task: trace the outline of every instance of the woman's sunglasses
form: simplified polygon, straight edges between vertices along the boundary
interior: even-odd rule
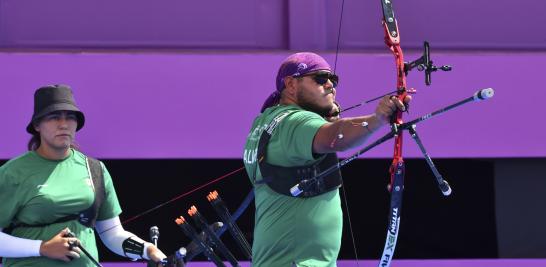
[[[301,77],[310,76],[317,84],[322,85],[326,84],[329,79],[332,83],[334,88],[336,88],[339,82],[339,78],[337,75],[327,72],[319,72],[321,73],[317,73],[302,75],[298,77]]]

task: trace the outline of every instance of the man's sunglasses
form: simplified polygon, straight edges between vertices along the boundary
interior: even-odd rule
[[[298,77],[301,77],[310,76],[317,84],[322,85],[326,84],[328,81],[329,79],[332,83],[334,88],[337,87],[337,86],[339,82],[339,78],[337,75],[327,72],[319,72],[321,73],[317,73],[302,75]]]

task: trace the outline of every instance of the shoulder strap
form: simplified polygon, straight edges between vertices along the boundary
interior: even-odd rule
[[[256,164],[254,168],[252,180],[253,184],[257,183],[256,179],[258,167],[262,161],[265,161],[265,151],[270,138],[271,138],[273,132],[282,120],[287,117],[295,113],[297,111],[294,110],[290,111],[283,112],[277,115],[269,124],[266,129],[264,129],[260,136],[257,148],[257,159]]]
[[[91,157],[86,157],[88,172],[92,180],[95,193],[95,199],[92,205],[89,209],[85,211],[80,214],[80,223],[81,223],[89,227],[94,227],[96,220],[98,216],[99,210],[106,196],[104,182],[104,176],[101,165],[100,161]]]

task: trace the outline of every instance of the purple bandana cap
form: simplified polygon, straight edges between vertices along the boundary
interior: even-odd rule
[[[331,71],[331,67],[326,61],[326,60],[317,54],[309,52],[299,52],[291,55],[284,60],[279,69],[276,79],[276,91],[271,94],[266,100],[263,105],[261,111],[262,112],[269,107],[277,105],[279,102],[281,97],[281,93],[284,88],[284,80],[286,76],[298,77],[313,72],[321,70]]]
[[[326,61],[326,60],[317,54],[309,52],[303,52],[297,53],[291,55],[284,60],[279,69],[276,79],[276,87],[277,91],[281,92],[284,88],[284,78],[288,76],[296,77],[304,75],[315,71],[324,70],[331,71],[331,67]]]

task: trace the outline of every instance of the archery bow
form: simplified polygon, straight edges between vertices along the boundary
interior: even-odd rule
[[[402,154],[403,130],[408,130],[419,147],[436,178],[439,188],[445,196],[451,195],[451,189],[448,184],[439,173],[425,149],[415,130],[415,124],[468,102],[484,100],[492,97],[494,93],[493,89],[489,88],[478,91],[473,96],[444,108],[421,117],[408,123],[402,123],[402,111],[397,111],[391,122],[391,132],[346,159],[331,167],[311,179],[303,181],[291,188],[291,194],[298,195],[311,185],[315,183],[333,171],[338,169],[367,151],[391,138],[395,138],[394,152],[393,159],[389,171],[391,176],[388,188],[391,194],[390,209],[388,215],[388,226],[387,235],[379,266],[384,267],[390,266],[394,253],[399,230],[405,167]],[[406,83],[406,76],[410,70],[417,67],[419,71],[425,71],[425,85],[431,85],[431,73],[438,70],[450,71],[451,67],[446,65],[439,67],[434,66],[430,58],[430,50],[428,42],[424,42],[424,51],[423,56],[413,62],[404,62],[403,52],[400,46],[400,39],[397,21],[394,15],[391,0],[381,0],[383,15],[382,22],[385,34],[385,43],[395,57],[397,81],[396,90],[397,98],[403,102],[407,95],[417,92],[412,88],[408,89]],[[370,102],[379,98],[375,98],[345,109],[345,111]],[[336,50],[336,66],[339,48],[339,33],[338,35],[338,46]],[[342,14],[340,20],[340,30],[341,24]]]
[[[395,250],[399,230],[404,182],[405,167],[402,150],[403,146],[403,129],[397,129],[397,127],[403,124],[402,118],[403,112],[398,109],[391,125],[395,139],[393,160],[389,169],[390,175],[390,182],[388,187],[391,194],[390,207],[388,215],[388,229],[384,247],[379,265],[382,267],[386,267],[390,266]],[[424,41],[424,51],[422,57],[412,62],[404,62],[403,52],[400,43],[400,37],[397,20],[395,18],[391,0],[381,0],[383,14],[383,18],[382,22],[385,34],[384,41],[395,57],[397,81],[396,86],[398,99],[403,102],[408,94],[413,94],[417,91],[412,88],[408,89],[406,83],[406,76],[410,70],[417,66],[420,71],[425,71],[425,85],[431,85],[431,73],[439,69],[445,71],[451,71],[451,66],[443,66],[439,68],[433,65],[430,59],[430,51],[428,42]],[[443,179],[428,156],[415,130],[414,123],[409,129],[412,136],[418,144],[426,159],[434,173],[444,195],[448,195],[452,192],[448,184]]]
[[[402,151],[403,133],[396,134],[393,159],[389,172],[391,176],[390,180],[389,189],[391,193],[390,209],[388,215],[388,229],[385,244],[380,261],[380,266],[389,266],[393,256],[397,240],[400,220],[400,215],[401,209],[405,167],[402,155]],[[391,1],[389,0],[381,0],[383,15],[383,19],[382,23],[384,27],[385,37],[385,43],[392,52],[395,58],[397,77],[397,84],[396,86],[398,99],[403,102],[407,95],[416,91],[412,89],[406,90],[406,73],[404,69],[404,62],[403,53],[400,44],[400,40],[397,20],[395,19]],[[398,110],[393,120],[393,126],[402,123],[402,111]]]

